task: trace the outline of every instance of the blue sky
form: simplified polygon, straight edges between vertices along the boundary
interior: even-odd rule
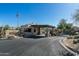
[[[17,25],[17,21],[16,17],[17,9],[20,15],[19,16],[19,20],[18,18],[19,22],[19,25],[32,23],[32,22],[36,24],[47,24],[57,26],[57,25],[62,18],[66,19],[68,23],[69,22],[72,22],[73,21],[72,16],[76,9],[79,9],[79,4],[59,4],[52,3],[50,4],[51,3],[47,4],[39,3],[41,4],[37,3],[38,4],[34,3],[22,3],[24,4],[18,3],[20,4],[16,3],[18,4],[6,3],[8,4],[0,4],[0,26],[8,24],[8,25],[12,26],[16,26]]]

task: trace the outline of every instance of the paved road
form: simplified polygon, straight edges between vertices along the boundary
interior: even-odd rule
[[[53,38],[44,38],[36,39],[28,38],[24,38],[20,40],[1,40],[0,43],[0,55],[4,55],[15,56],[21,56],[19,55],[24,56],[62,56],[68,52],[60,45],[59,40],[64,38],[57,37],[59,38],[55,37]]]

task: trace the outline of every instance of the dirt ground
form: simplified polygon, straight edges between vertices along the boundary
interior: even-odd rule
[[[73,49],[78,50],[79,50],[79,43],[75,44],[73,44],[73,40],[75,39],[64,39],[63,41],[65,45]]]

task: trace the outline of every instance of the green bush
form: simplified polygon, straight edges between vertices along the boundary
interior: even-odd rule
[[[74,39],[74,36],[70,36],[68,37],[66,38],[68,39]]]
[[[74,36],[74,39],[79,39],[79,35],[75,35],[77,36]]]
[[[73,40],[73,44],[77,44],[77,40]]]

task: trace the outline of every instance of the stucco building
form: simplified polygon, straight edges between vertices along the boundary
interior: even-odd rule
[[[47,25],[22,25],[20,29],[20,32],[22,36],[27,36],[25,37],[30,36],[34,36],[32,35],[36,36],[34,35],[38,36],[36,35],[43,36],[51,36],[50,30],[51,32],[52,30],[54,27],[55,26]]]

